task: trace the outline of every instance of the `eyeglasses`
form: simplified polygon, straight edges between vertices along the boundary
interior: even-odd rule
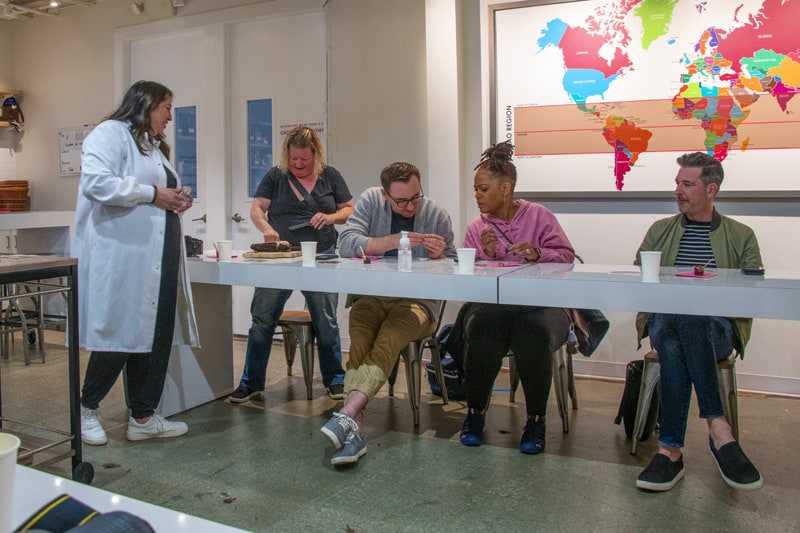
[[[425,196],[421,192],[411,198],[407,199],[396,199],[387,192],[387,196],[393,200],[399,209],[405,208],[411,202],[416,207]]]

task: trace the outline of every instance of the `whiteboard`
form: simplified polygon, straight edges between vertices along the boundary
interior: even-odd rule
[[[78,127],[67,128],[59,130],[60,176],[80,175],[81,167],[81,152],[83,141],[93,128],[95,124],[91,124]]]

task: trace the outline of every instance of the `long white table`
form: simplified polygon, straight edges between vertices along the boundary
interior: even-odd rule
[[[474,275],[458,275],[457,265],[451,259],[433,260],[413,260],[413,273],[398,272],[396,259],[379,259],[365,265],[361,260],[341,258],[334,262],[318,261],[315,268],[303,267],[300,258],[262,261],[245,261],[218,262],[214,260],[190,259],[189,264],[190,278],[193,284],[206,284],[276,288],[418,298],[424,298],[497,303],[497,278],[503,274],[525,268],[524,264],[499,267],[476,265]],[[499,262],[488,262],[487,265],[499,265]]]
[[[236,532],[242,530],[147,503],[80,483],[75,482],[27,467],[18,465],[16,471],[13,498],[13,523],[16,528],[43,506],[62,494],[67,494],[97,511],[101,513],[116,511],[126,511],[147,521],[156,531],[163,532],[175,531],[196,532]]]
[[[412,273],[397,271],[396,260],[382,258],[365,265],[361,260],[341,258],[333,262],[319,261],[315,267],[303,267],[300,258],[253,261],[237,259],[227,262],[199,258],[189,260],[188,266],[200,334],[201,348],[175,347],[171,357],[167,380],[159,409],[160,414],[168,416],[231,393],[234,378],[232,364],[232,286],[244,286],[420,298],[427,298],[458,301],[497,302],[498,278],[503,274],[524,268],[525,266],[488,261],[487,266],[476,265],[474,275],[460,275],[454,262],[450,259],[434,260],[414,260]]]
[[[609,310],[637,311],[795,320],[800,320],[800,272],[774,271],[762,276],[744,275],[739,269],[708,269],[716,276],[707,278],[678,277],[676,273],[689,271],[684,267],[662,267],[658,283],[642,283],[637,267],[627,265],[565,264],[550,263],[533,265],[501,276],[498,282],[498,303],[586,308]]]
[[[658,283],[641,283],[638,267],[627,265],[532,264],[497,267],[476,266],[475,275],[460,275],[452,260],[415,261],[413,273],[397,272],[396,260],[382,259],[367,265],[358,260],[341,259],[336,262],[319,262],[315,268],[303,267],[298,259],[219,262],[215,260],[191,259],[189,266],[201,336],[202,349],[179,348],[173,355],[160,411],[167,416],[226,395],[233,387],[231,286],[249,286],[392,296],[401,296],[462,301],[633,311],[643,311],[800,320],[800,272],[768,272],[766,276],[748,276],[732,269],[710,269],[717,276],[699,279],[674,276],[681,269],[663,268]]]

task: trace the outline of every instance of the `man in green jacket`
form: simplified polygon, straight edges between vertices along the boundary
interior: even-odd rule
[[[749,338],[752,319],[688,315],[656,314],[640,314],[637,320],[638,340],[650,335],[652,345],[659,355],[661,387],[661,419],[658,452],[637,479],[637,488],[661,492],[671,489],[685,475],[682,454],[692,387],[696,393],[701,418],[706,418],[709,430],[709,449],[725,482],[731,487],[743,490],[759,489],[763,482],[760,474],[735,440],[731,428],[724,416],[718,385],[716,363],[729,357],[734,349],[741,355]],[[751,228],[717,212],[713,202],[724,176],[721,163],[705,153],[698,152],[683,155],[676,160],[680,168],[675,179],[675,194],[680,214],[657,221],[650,227],[638,251],[661,251],[661,266],[683,266],[706,265],[721,268],[754,268],[762,266],[758,242]]]

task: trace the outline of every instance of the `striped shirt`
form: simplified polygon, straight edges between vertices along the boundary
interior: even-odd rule
[[[710,260],[707,266],[712,267],[716,267],[716,263],[713,256],[713,252],[710,241],[710,222],[698,222],[687,220],[686,228],[679,245],[679,250],[675,260],[675,266],[685,266],[704,265]]]

